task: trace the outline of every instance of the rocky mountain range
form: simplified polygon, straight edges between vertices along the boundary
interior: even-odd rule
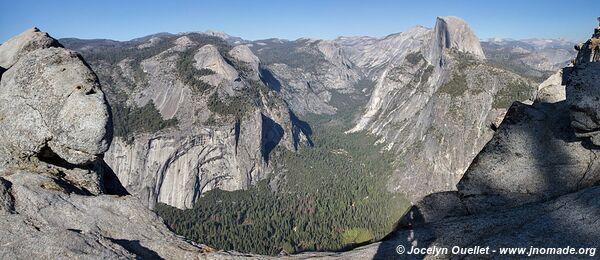
[[[302,253],[289,258],[336,257],[402,258],[396,246],[504,246],[513,245],[564,246],[566,236],[572,246],[590,246],[589,241],[596,241],[597,200],[594,195],[599,176],[596,169],[598,86],[600,26],[588,42],[576,46],[578,53],[573,66],[562,69],[538,86],[537,73],[547,73],[571,58],[544,57],[538,49],[511,61],[520,65],[519,70],[490,58],[488,52],[515,52],[514,43],[483,46],[464,21],[456,17],[439,17],[433,29],[418,27],[382,38],[343,37],[330,41],[305,39],[246,41],[215,33],[158,34],[126,42],[104,40],[54,39],[34,27],[0,45],[0,210],[2,258],[164,258],[168,259],[266,257],[227,251],[213,252],[213,248],[192,243],[172,233],[150,209],[159,203],[190,209],[208,190],[246,190],[262,180],[286,174],[271,157],[276,152],[309,149],[313,146],[311,125],[324,118],[341,125],[349,133],[361,133],[373,136],[384,151],[394,153],[393,174],[388,183],[388,190],[406,194],[415,204],[384,241],[341,253]],[[530,74],[518,71],[529,67]],[[448,258],[465,256],[443,255]]]
[[[382,38],[360,37],[341,37],[331,41],[308,39],[292,41],[277,39],[247,41],[221,33],[158,34],[129,41],[61,39],[61,43],[81,53],[99,76],[114,110],[127,110],[133,117],[154,105],[160,114],[158,125],[177,125],[136,131],[132,126],[121,127],[118,118],[115,127],[129,129],[126,137],[118,132],[106,158],[128,190],[144,199],[152,207],[158,202],[189,209],[201,194],[215,188],[228,190],[245,189],[270,174],[265,152],[280,144],[292,150],[310,142],[309,132],[302,120],[314,115],[325,115],[357,121],[347,127],[349,132],[363,131],[374,135],[399,158],[394,179],[389,185],[390,191],[407,193],[414,201],[431,192],[452,189],[476,154],[494,133],[489,126],[497,122],[513,100],[529,100],[535,91],[536,82],[523,73],[516,73],[485,59],[487,49],[482,48],[478,39],[462,19],[454,17],[441,17],[433,30],[418,26],[401,33]],[[241,97],[259,85],[263,88],[251,113],[245,119],[233,114],[226,121],[219,115],[229,108],[211,106],[211,101],[217,99],[237,104]],[[199,78],[190,77],[194,67],[206,75]],[[207,91],[195,91],[195,84],[206,85]],[[512,49],[496,49],[494,53],[512,53]],[[523,65],[532,68],[541,64],[532,61]],[[540,57],[536,52],[530,57]],[[482,111],[475,115],[470,111]]]
[[[544,80],[561,68],[568,65],[575,56],[576,52],[572,47],[577,43],[568,40],[540,39],[512,40],[514,39],[489,39],[481,43],[487,58],[490,62],[520,74],[539,80]]]
[[[115,115],[116,132],[113,143],[105,158],[115,171],[126,188],[143,199],[151,207],[160,202],[182,208],[192,207],[198,197],[204,192],[217,187],[226,190],[245,189],[265,176],[269,151],[277,144],[293,150],[310,141],[283,100],[269,90],[259,78],[259,59],[244,45],[232,46],[220,38],[205,34],[169,35],[160,34],[143,40],[107,45],[104,41],[60,40],[67,46],[80,51],[99,75],[100,80],[105,87]]]

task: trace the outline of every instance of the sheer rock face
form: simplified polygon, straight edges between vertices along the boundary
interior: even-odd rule
[[[187,135],[187,131],[177,131],[137,135],[133,143],[128,143],[120,138],[116,138],[104,158],[114,170],[126,189],[152,208],[158,203],[163,203],[180,208],[191,208],[202,194],[212,189],[233,190],[247,189],[266,177],[269,172],[268,157],[271,150],[277,145],[293,150],[307,139],[296,126],[279,124],[290,120],[287,110],[273,109],[269,111],[255,111],[237,123],[218,127],[195,129],[194,135]]]
[[[253,116],[246,118],[237,126],[228,126],[216,129],[205,129],[191,136],[184,136],[180,133],[166,133],[159,135],[138,135],[133,143],[129,144],[119,139],[113,143],[110,152],[106,154],[106,159],[112,167],[127,190],[138,197],[152,208],[159,202],[181,208],[191,208],[199,197],[206,191],[217,188],[231,191],[249,188],[264,177],[266,166],[261,151],[263,142],[261,138],[263,122],[262,115],[257,112]]]
[[[480,59],[485,59],[485,55],[481,47],[479,40],[466,22],[458,17],[448,16],[446,17],[438,17],[435,24],[433,41],[429,58],[432,61],[441,58],[441,52],[445,49],[455,49],[461,52],[469,53]]]

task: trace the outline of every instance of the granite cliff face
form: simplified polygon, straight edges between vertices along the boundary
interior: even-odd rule
[[[355,56],[356,62],[368,66],[365,70],[375,76],[376,84],[366,108],[350,132],[367,131],[380,137],[379,142],[387,144],[386,148],[395,152],[399,158],[395,176],[388,187],[392,190],[405,192],[414,200],[435,191],[452,190],[474,157],[494,133],[490,125],[495,125],[513,99],[528,99],[536,91],[530,81],[516,74],[488,64],[477,38],[464,21],[455,17],[439,17],[433,30],[417,27],[404,34],[386,38],[373,46],[380,45],[394,37],[396,46],[411,46],[374,56],[389,61],[368,63],[359,56]],[[364,53],[365,57],[370,57],[370,53]]]
[[[118,117],[144,117],[143,113],[130,113],[151,106],[156,107],[160,120],[159,125],[171,122],[172,127],[134,130],[136,126],[127,124],[126,120],[115,122],[117,129],[124,129],[125,134],[118,131],[112,146],[105,156],[107,163],[113,168],[128,191],[137,195],[151,207],[160,202],[182,208],[190,208],[201,194],[216,187],[225,190],[246,189],[266,176],[269,171],[268,160],[270,151],[278,145],[293,150],[310,141],[296,123],[284,101],[263,83],[258,58],[245,46],[232,46],[216,37],[193,33],[184,35],[153,37],[146,41],[121,42],[105,49],[87,47],[97,43],[68,39],[63,42],[82,52],[107,88],[108,97]]]
[[[485,55],[480,45],[479,39],[464,20],[458,17],[450,16],[445,17],[438,17],[435,24],[433,41],[429,57],[428,55],[429,60],[435,61],[437,59],[442,56],[442,50],[447,49],[454,49],[460,52],[468,53],[479,59],[484,59]]]

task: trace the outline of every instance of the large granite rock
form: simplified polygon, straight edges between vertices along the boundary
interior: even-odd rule
[[[92,196],[81,194],[68,183],[53,176],[21,170],[14,170],[8,177],[4,171],[2,179],[11,183],[11,191],[16,214],[0,215],[0,225],[4,231],[0,237],[0,242],[4,244],[10,241],[9,246],[0,248],[0,257],[8,259],[18,259],[48,257],[56,259],[69,259],[76,258],[93,259],[98,257],[106,259],[139,258],[191,259],[199,256],[202,251],[200,247],[189,244],[168,230],[159,217],[145,207],[137,198],[130,196],[119,197],[112,195]],[[37,248],[31,247],[38,244]]]
[[[16,57],[14,63],[2,76],[0,87],[0,136],[2,151],[0,158],[0,227],[0,259],[13,259],[198,259],[207,256],[202,253],[210,248],[188,243],[173,233],[163,224],[162,220],[135,197],[126,196],[114,195],[119,185],[113,174],[101,159],[111,139],[111,126],[108,107],[96,76],[78,55],[65,49],[41,45],[27,45],[26,42],[55,42],[47,34],[27,32],[8,41],[13,46],[38,46],[16,56],[6,51],[16,52],[22,49],[2,49],[2,57]],[[40,34],[48,39],[40,39]]]
[[[562,101],[554,104],[543,103],[531,105],[516,103],[510,108],[502,124],[492,139],[475,159],[457,186],[465,204],[470,212],[481,212],[493,208],[508,208],[528,203],[556,197],[593,185],[600,180],[600,175],[598,158],[598,151],[590,148],[589,144],[575,136],[570,125],[569,111],[566,103]]]
[[[16,63],[18,59],[31,51],[51,47],[62,47],[56,40],[52,38],[46,33],[41,31],[37,28],[34,27],[25,31],[22,33],[10,39],[1,45],[0,46],[0,68],[8,69]]]
[[[94,161],[109,148],[112,133],[107,105],[95,75],[76,53],[60,48],[43,48],[28,53],[16,62],[2,77],[0,89],[0,132],[4,138],[0,139],[0,145],[6,152],[15,157],[25,157],[38,154],[45,149],[47,153],[53,153],[70,163],[77,164],[86,164]]]
[[[563,69],[561,69],[552,75],[547,79],[541,83],[538,87],[537,95],[535,100],[539,103],[541,102],[546,103],[553,103],[563,101],[566,99],[566,95],[565,84],[563,74]],[[568,68],[565,70],[569,70]]]
[[[589,137],[594,144],[600,145],[600,135],[598,135],[600,128],[600,88],[600,73],[597,72],[600,70],[600,26],[596,28],[592,38],[580,45],[576,46],[579,51],[577,57],[574,62],[574,67],[569,72],[567,79],[566,97],[571,110],[571,124],[575,130],[575,134],[580,137]]]

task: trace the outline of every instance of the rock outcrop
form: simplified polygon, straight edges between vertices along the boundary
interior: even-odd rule
[[[537,102],[549,103],[553,103],[565,100],[566,98],[566,92],[563,80],[563,69],[560,70],[541,83],[538,87],[536,99]]]
[[[250,75],[249,75],[252,80],[260,80],[260,61],[258,57],[254,55],[248,46],[244,45],[238,45],[229,50],[229,55],[233,58],[244,63],[248,68]]]
[[[5,48],[0,49],[0,57],[14,57],[13,63],[2,76],[0,87],[0,136],[2,151],[0,158],[0,226],[3,231],[0,235],[0,259],[30,259],[35,258],[76,259],[198,259],[209,248],[188,243],[168,230],[161,220],[134,196],[125,196],[114,175],[102,160],[103,153],[108,149],[112,128],[108,107],[96,76],[79,56],[71,51],[46,44],[27,44],[31,42],[53,43],[57,41],[36,30],[30,30],[8,41],[13,46],[27,46],[27,52],[15,53],[23,49]]]
[[[8,69],[16,63],[19,59],[21,57],[31,51],[51,47],[62,47],[55,39],[48,37],[47,33],[42,32],[37,28],[31,28],[16,36],[10,39],[1,45],[0,46],[0,68]]]
[[[0,133],[7,138],[0,139],[0,147],[14,157],[25,157],[40,153],[45,149],[47,153],[52,153],[72,163],[85,164],[96,160],[98,155],[106,151],[111,141],[111,125],[109,125],[109,113],[103,93],[99,89],[96,77],[75,53],[62,48],[41,48],[28,52],[3,74],[0,90],[0,117],[2,121],[0,125]],[[87,107],[81,111],[79,107]],[[21,134],[14,135],[15,131]]]
[[[213,71],[217,75],[224,79],[222,80],[232,81],[239,77],[237,71],[223,59],[218,50],[215,46],[209,44],[203,46],[195,53],[194,58],[195,61],[194,66],[199,69],[209,69]],[[216,82],[208,81],[214,84],[212,85],[218,86],[221,82]]]

